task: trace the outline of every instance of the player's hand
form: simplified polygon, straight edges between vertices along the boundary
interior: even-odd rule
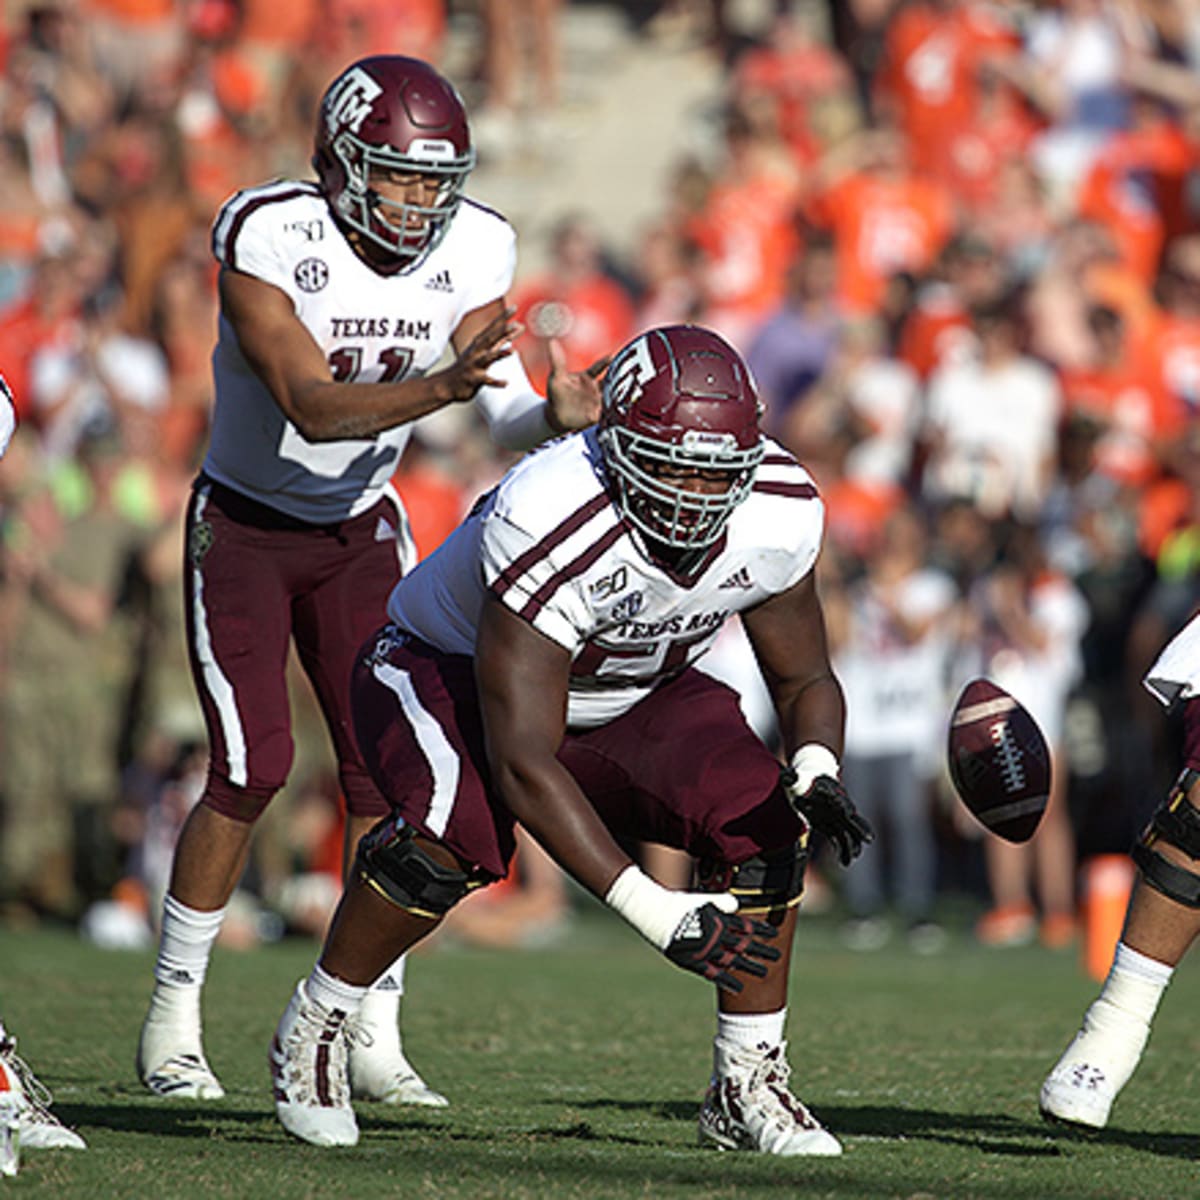
[[[722,911],[711,900],[689,912],[675,931],[664,952],[672,962],[713,982],[719,987],[730,992],[740,992],[744,985],[735,973],[763,978],[767,972],[765,963],[780,959],[780,950],[766,943],[777,936],[777,930],[769,924]]]
[[[547,383],[547,419],[556,434],[584,428],[597,422],[600,416],[602,391],[600,381],[611,360],[611,355],[594,361],[585,371],[571,372],[566,369],[566,355],[558,339],[549,339],[548,346],[551,368]]]
[[[870,824],[857,810],[840,781],[826,774],[814,777],[806,792],[799,792],[796,772],[790,766],[783,769],[782,779],[785,790],[794,809],[835,846],[842,866],[847,866],[861,852],[863,845],[874,841],[874,833]]]
[[[490,368],[496,362],[514,352],[513,343],[523,330],[521,325],[513,321],[514,309],[506,308],[474,336],[452,364],[439,374],[447,389],[446,401],[450,403],[470,401],[483,386],[503,386],[505,381],[490,374]]]

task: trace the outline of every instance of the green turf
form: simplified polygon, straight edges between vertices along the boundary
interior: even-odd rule
[[[447,948],[418,956],[411,965],[405,1026],[408,1051],[428,1079],[452,1097],[453,1107],[438,1112],[359,1105],[362,1140],[355,1150],[321,1150],[290,1140],[274,1121],[265,1061],[268,1038],[297,978],[311,966],[315,946],[293,940],[250,953],[217,952],[206,991],[207,1049],[229,1097],[210,1104],[153,1100],[132,1076],[133,1049],[150,984],[151,954],[99,951],[64,933],[0,934],[0,1011],[42,1079],[54,1089],[58,1114],[88,1137],[88,1154],[28,1152],[18,1178],[0,1180],[0,1200],[7,1197],[108,1198],[481,1198],[836,1197],[851,1200],[1039,1200],[1044,1197],[1185,1199],[1200,1196],[1200,967],[1186,962],[1165,998],[1145,1060],[1119,1101],[1110,1130],[1088,1139],[1052,1133],[1037,1117],[1036,1090],[1095,991],[1071,952],[980,950],[960,935],[941,957],[917,958],[901,944],[858,956],[839,948],[831,921],[802,921],[792,991],[790,1030],[796,1089],[847,1147],[841,1159],[775,1161],[696,1148],[694,1118],[709,1066],[713,1002],[708,987],[669,967],[613,917],[585,909],[568,947],[503,954]]]

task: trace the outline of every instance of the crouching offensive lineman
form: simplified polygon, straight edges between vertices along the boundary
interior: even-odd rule
[[[356,731],[366,764],[395,811],[366,836],[317,966],[298,986],[277,1030],[270,1054],[277,1113],[288,1132],[317,1145],[353,1145],[359,1137],[347,1084],[347,1054],[365,990],[399,953],[429,933],[465,892],[504,877],[514,852],[513,822],[520,821],[577,880],[613,908],[673,962],[714,982],[720,990],[712,1079],[698,1119],[703,1142],[782,1155],[839,1154],[842,1148],[789,1089],[784,1037],[789,959],[811,825],[831,839],[846,864],[872,836],[838,781],[845,703],[829,663],[814,573],[824,509],[810,477],[791,455],[759,433],[759,401],[743,361],[721,337],[694,326],[671,326],[641,335],[620,352],[607,372],[601,425],[556,441],[515,466],[440,550],[394,588],[387,625],[365,647],[351,686]],[[740,614],[772,694],[790,764],[786,771],[745,724],[735,693],[692,667],[733,613]],[[670,891],[651,880],[618,848],[617,837],[655,841],[687,850],[700,862],[696,892]]]

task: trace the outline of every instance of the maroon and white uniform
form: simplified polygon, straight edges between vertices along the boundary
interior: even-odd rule
[[[1184,747],[1183,751],[1184,767],[1200,771],[1200,702],[1200,632],[1200,613],[1191,619],[1160,652],[1159,656],[1144,677],[1143,684],[1160,702],[1169,707],[1180,705],[1183,716]]]
[[[369,645],[352,688],[357,733],[375,780],[403,817],[491,875],[503,875],[512,851],[512,819],[490,791],[469,658],[486,590],[571,654],[567,736],[559,755],[614,833],[682,846],[698,856],[732,863],[794,842],[803,828],[786,803],[762,804],[778,787],[779,763],[746,726],[733,691],[690,667],[713,643],[724,620],[794,586],[813,568],[820,546],[824,509],[810,476],[784,448],[769,442],[749,497],[737,507],[699,572],[683,581],[653,562],[611,498],[595,430],[552,442],[517,465],[446,544],[394,588],[387,610],[394,624]]]
[[[225,204],[213,228],[213,250],[221,265],[255,276],[286,293],[340,382],[392,382],[426,374],[441,358],[464,315],[504,296],[511,285],[515,263],[515,233],[498,213],[464,199],[443,241],[417,266],[405,274],[381,275],[362,262],[333,222],[326,200],[314,183],[282,181],[240,192]],[[358,515],[392,492],[390,482],[412,429],[405,424],[370,438],[311,443],[287,419],[263,382],[244,360],[232,327],[222,318],[214,358],[216,401],[210,446],[203,468],[209,477],[292,516],[313,523],[327,523]],[[479,404],[490,426],[503,425],[542,403],[531,391],[520,397],[485,392]],[[510,411],[514,398],[522,405],[520,414]]]
[[[390,482],[411,431],[405,424],[371,438],[309,443],[290,421],[243,356],[233,327],[222,317],[214,356],[215,406],[210,446],[189,510],[189,627],[193,665],[212,747],[207,803],[238,819],[253,819],[286,778],[293,754],[284,668],[292,635],[330,726],[339,760],[342,788],[352,812],[368,814],[387,811],[363,769],[350,729],[346,690],[355,651],[382,619],[389,588],[415,556],[398,496]],[[513,278],[516,236],[501,215],[464,199],[434,251],[405,273],[380,274],[363,263],[333,220],[325,198],[313,182],[281,181],[239,192],[226,203],[213,226],[213,252],[223,267],[252,275],[285,292],[339,381],[398,381],[433,369],[465,314],[503,297]],[[499,441],[523,437],[541,417],[541,398],[529,389],[484,389],[476,401]]]
[[[6,381],[0,375],[0,458],[4,454],[8,447],[16,427],[16,420],[15,411],[10,390]]]

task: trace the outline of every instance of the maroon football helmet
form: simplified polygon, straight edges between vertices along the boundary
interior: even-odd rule
[[[697,326],[680,325],[657,328],[637,337],[618,352],[606,373],[599,437],[621,512],[644,534],[658,544],[692,551],[716,542],[733,511],[748,496],[763,449],[759,423],[761,407],[751,374],[738,352],[717,334]],[[660,475],[684,468],[728,475],[728,487],[718,494],[701,494],[676,485]]]
[[[476,162],[464,105],[452,85],[424,61],[402,56],[381,55],[361,59],[347,68],[327,89],[319,109],[313,163],[328,201],[341,221],[408,266],[414,266],[441,241],[459,204],[464,181]],[[389,203],[371,189],[372,167],[437,177],[441,183],[433,206]],[[384,207],[402,220],[393,224],[379,215]]]

